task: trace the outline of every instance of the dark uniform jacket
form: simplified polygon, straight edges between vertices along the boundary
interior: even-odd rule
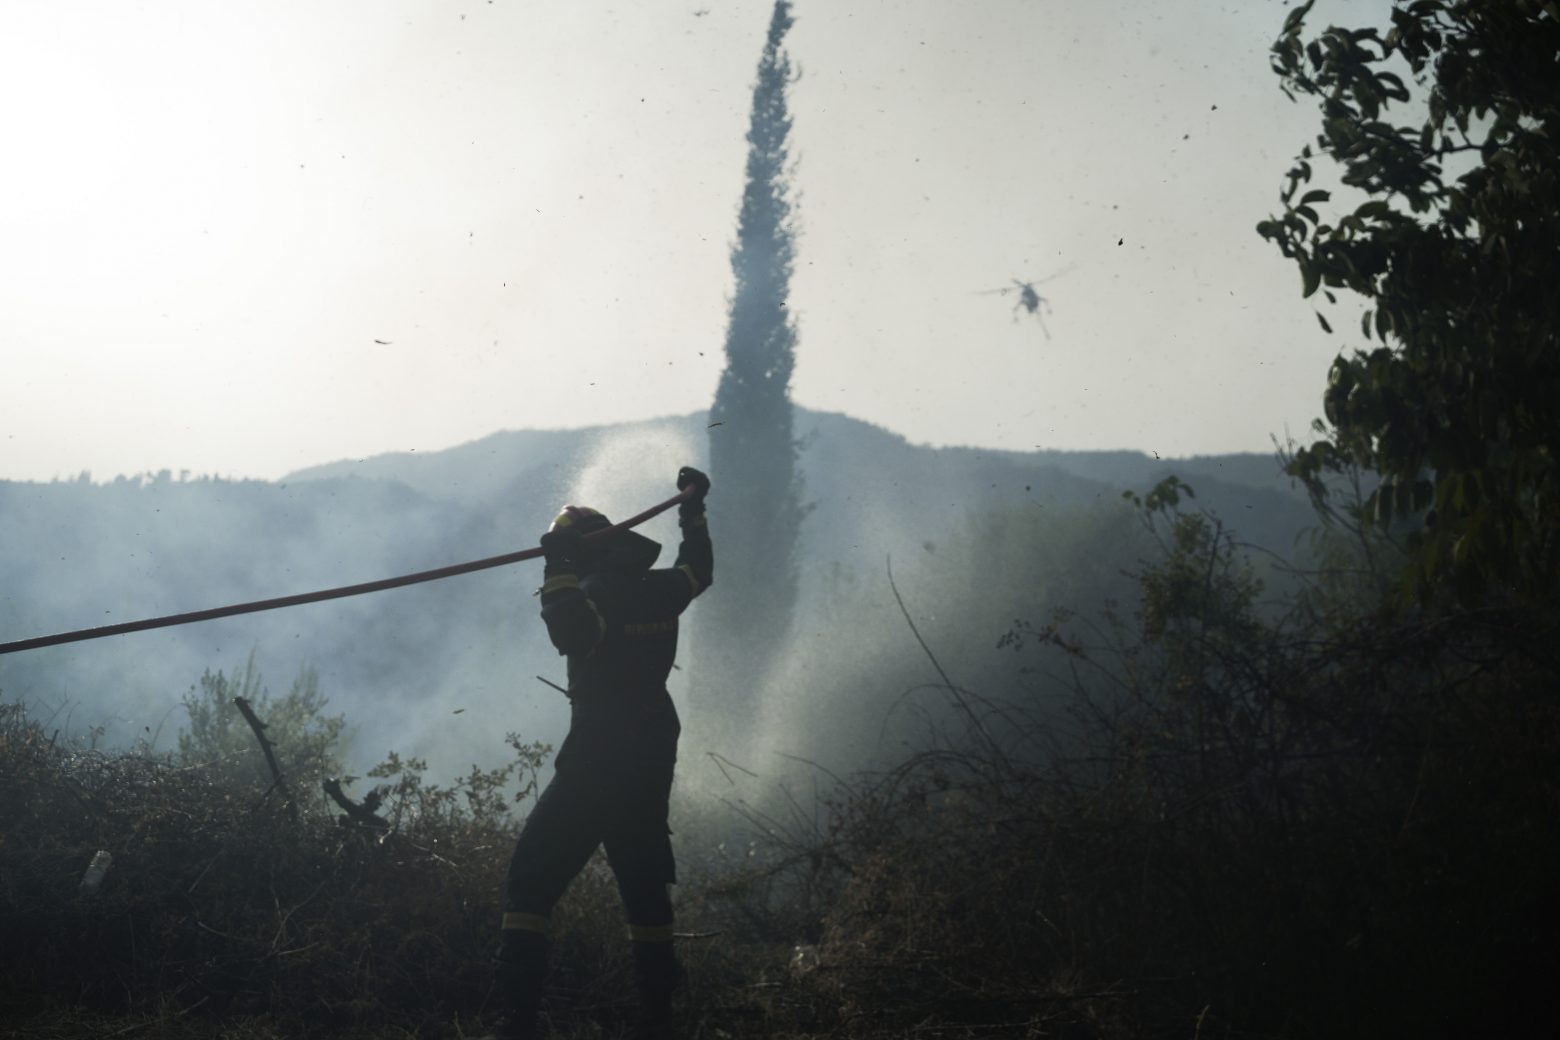
[[[713,581],[713,552],[702,512],[682,518],[683,537],[674,567],[650,570],[658,546],[636,535],[611,550],[582,574],[569,565],[548,565],[541,593],[541,612],[553,644],[568,660],[568,694],[572,705],[570,731],[555,761],[559,773],[580,768],[609,771],[626,779],[646,771],[655,774],[671,769],[680,725],[666,686],[676,656],[679,615]]]

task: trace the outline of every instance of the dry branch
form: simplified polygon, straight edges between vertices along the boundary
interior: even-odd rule
[[[350,822],[377,829],[389,829],[390,824],[375,812],[379,802],[378,792],[370,792],[361,804],[352,801],[342,790],[339,780],[331,776],[322,782],[323,791],[347,814],[341,822],[346,823]]]
[[[287,788],[273,750],[274,744],[265,735],[266,724],[257,717],[248,701],[242,697],[235,697],[233,702],[253,731],[260,746],[273,777],[273,785],[262,798],[262,804],[271,791],[280,788],[287,797],[287,807],[292,818],[296,821],[297,815],[296,804]]]

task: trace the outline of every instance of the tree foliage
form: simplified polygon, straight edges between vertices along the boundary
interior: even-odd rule
[[[265,725],[265,736],[274,744],[287,787],[306,809],[321,809],[325,804],[318,787],[321,778],[343,772],[345,716],[324,714],[328,699],[319,690],[316,672],[304,668],[283,697],[273,697],[251,655],[230,677],[221,670],[203,672],[198,685],[183,697],[189,727],[178,735],[177,756],[183,763],[205,767],[232,783],[264,791],[274,783],[254,732],[235,705],[235,698],[247,701]]]
[[[792,212],[787,175],[790,118],[785,94],[794,74],[782,44],[793,21],[788,0],[776,1],[752,99],[745,186],[731,262],[735,282],[725,343],[726,362],[711,411],[710,465],[719,496],[722,587],[743,590],[742,609],[723,616],[721,644],[741,654],[742,669],[730,678],[755,681],[753,647],[774,643],[788,624],[796,593],[796,544],[803,515],[790,390],[797,334],[788,303],[793,262]]]
[[[1287,175],[1282,212],[1256,228],[1298,264],[1305,296],[1345,289],[1366,301],[1359,334],[1372,344],[1338,356],[1331,368],[1318,440],[1297,452],[1289,469],[1322,495],[1327,474],[1360,465],[1382,478],[1365,504],[1367,523],[1406,531],[1410,551],[1405,588],[1428,600],[1446,589],[1466,603],[1534,599],[1553,592],[1560,569],[1560,472],[1555,433],[1560,429],[1560,293],[1560,156],[1560,7],[1545,0],[1419,0],[1393,7],[1389,29],[1332,27],[1307,39],[1309,2],[1292,11],[1271,53],[1287,95],[1313,98],[1321,107],[1321,131]],[[1312,187],[1313,159],[1332,159],[1342,184],[1365,197],[1356,207],[1338,207],[1327,188]]]

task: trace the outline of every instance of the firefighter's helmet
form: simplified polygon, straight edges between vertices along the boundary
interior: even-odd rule
[[[567,528],[576,531],[582,536],[587,535],[611,526],[607,518],[594,508],[572,505],[564,505],[562,510],[554,519],[549,528],[549,533]]]
[[[585,543],[585,558],[582,562],[592,567],[609,564],[633,570],[647,570],[653,566],[661,550],[660,544],[634,531],[626,529]],[[610,529],[613,525],[607,517],[592,507],[565,505],[549,526],[549,532],[567,528],[576,531],[583,537]]]

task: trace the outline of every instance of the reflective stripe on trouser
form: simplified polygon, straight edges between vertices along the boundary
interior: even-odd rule
[[[501,930],[506,932],[515,931],[531,932],[546,936],[550,934],[550,921],[547,916],[525,912],[507,911],[502,915],[501,924]]]

